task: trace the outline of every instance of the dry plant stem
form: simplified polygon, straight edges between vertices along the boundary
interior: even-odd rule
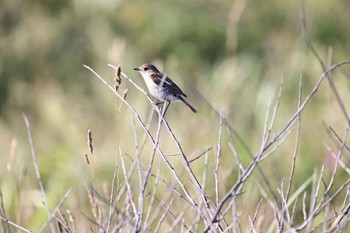
[[[58,222],[58,225],[65,228],[63,229],[67,232],[71,232],[69,225],[65,216],[61,211],[62,210],[58,210],[58,214],[61,219],[56,218]],[[62,230],[61,232],[63,232]]]
[[[177,187],[173,187],[175,186],[168,183],[163,179],[160,179],[161,182],[168,188],[173,192],[177,194],[178,196],[188,203],[191,204],[191,202],[187,199],[186,198],[184,195],[182,195],[180,191],[175,188]],[[152,173],[151,172],[151,176],[155,178],[158,176],[156,175]],[[134,162],[134,161],[130,156],[129,158],[130,160]],[[142,167],[142,170],[145,171],[146,171],[146,169]]]
[[[265,151],[265,155],[262,151],[261,153],[262,153],[260,157],[258,162],[260,163],[261,162],[269,157],[276,152],[277,149],[284,144],[284,143],[290,135],[292,131],[291,130],[290,128],[288,131],[286,131],[284,136],[280,138],[280,139],[275,146],[267,151]]]
[[[0,215],[2,218],[7,219],[6,212],[4,207],[3,196],[0,188]],[[10,233],[9,223],[5,221],[2,221],[2,228],[4,233]]]
[[[156,194],[157,188],[158,188],[159,176],[161,168],[161,162],[160,165],[157,171],[156,175],[153,189],[149,205],[147,213],[144,221],[144,225],[143,232],[146,232],[150,227],[148,223],[152,208],[153,207]]]
[[[206,224],[208,223],[207,220],[208,220],[207,217],[210,217],[211,219],[211,212],[207,197],[199,182],[193,172],[190,166],[190,164],[179,142],[173,133],[167,121],[164,120],[164,123],[167,129],[174,141],[180,152],[180,154],[182,158],[185,163],[185,167],[195,185],[205,204],[205,210],[206,210],[204,219]]]
[[[299,194],[296,198],[295,202],[294,200],[294,206],[293,204],[291,216],[290,225],[294,225],[294,220],[296,216],[297,209],[296,209],[299,199]]]
[[[268,130],[266,143],[270,137],[277,115],[281,100],[283,88],[284,82],[284,76],[282,76],[280,82],[280,84],[277,97],[276,104],[275,104],[271,120],[269,129]]]
[[[210,151],[213,147],[209,147],[210,148],[204,149],[205,150],[198,155],[191,159],[189,159],[189,163],[191,163],[202,157],[202,156],[207,154],[209,150]],[[176,155],[178,155],[177,153]]]
[[[181,222],[181,227],[180,232],[184,232],[185,221],[184,217]],[[188,231],[189,233],[191,229],[192,228],[190,228],[186,230]]]
[[[133,196],[131,188],[129,181],[129,177],[128,177],[125,165],[123,151],[122,153],[121,148],[119,148],[119,151],[121,160],[122,168],[124,176],[124,180],[127,188],[129,200],[131,204],[134,214],[134,215],[136,218],[138,217],[137,210],[135,203],[133,199]]]
[[[165,216],[167,213],[174,200],[173,197],[167,206],[160,219],[159,220],[159,221],[156,227],[154,232],[158,232],[159,228],[165,217]]]
[[[342,139],[340,137],[335,131],[332,127],[329,126],[328,128],[329,130],[336,138],[340,143],[343,143]],[[349,151],[350,151],[350,147],[345,144],[347,143],[344,143],[345,148]]]
[[[220,123],[219,134],[217,146],[216,164],[215,171],[214,170],[215,186],[215,192],[216,202],[216,206],[218,206],[219,202],[219,182],[218,173],[220,165],[221,152],[221,148],[222,130],[222,115],[220,112]]]
[[[140,189],[139,188],[140,191],[138,201],[138,217],[135,219],[137,220],[136,222],[135,231],[138,232],[140,231],[142,220],[143,214],[143,209],[144,203],[143,205],[144,196],[143,181],[143,179],[141,170],[141,162],[140,158],[141,154],[139,149],[137,133],[135,121],[135,117],[133,115],[132,119],[134,135],[135,140],[136,156],[136,161],[138,169],[137,169],[139,181]],[[146,183],[146,179],[147,179],[146,177],[145,181]]]
[[[9,224],[20,230],[24,232],[31,233],[32,233],[32,231],[25,228],[21,226],[20,226],[13,222],[1,216],[0,215],[0,219],[4,222]]]
[[[288,185],[285,197],[283,200],[283,207],[282,211],[290,226],[291,224],[292,226],[292,221],[289,212],[288,208],[288,204],[291,188],[293,181],[296,163],[297,154],[298,154],[300,135],[300,124],[301,118],[300,113],[297,119],[297,127],[296,136],[295,149],[294,151],[292,164]],[[297,108],[300,108],[301,101],[302,95],[302,76],[300,76],[299,87],[299,91],[298,104]],[[283,187],[281,187],[281,196],[283,196]],[[282,225],[282,232],[284,229],[284,225]]]
[[[285,176],[282,180],[280,187],[279,189],[278,187],[278,192],[280,196],[281,202],[280,206],[281,210],[282,211],[278,211],[278,216],[275,211],[276,217],[278,219],[280,223],[280,232],[283,232],[284,230],[284,224],[282,220],[284,217],[288,223],[290,222],[288,216],[289,218],[289,213],[285,213],[288,211],[286,211],[287,207],[287,203],[284,195],[284,191]],[[278,202],[277,204],[279,204]]]
[[[341,209],[341,211],[337,217],[336,217],[334,221],[330,227],[327,231],[328,232],[333,232],[335,231],[337,227],[345,217],[349,214],[350,208],[350,203],[345,206],[346,202],[348,202],[349,196],[349,188],[347,191],[346,197],[344,199],[343,205]]]
[[[221,215],[224,216],[226,216],[228,212],[232,211],[232,208],[235,203],[235,201],[236,197],[244,193],[245,192],[239,192],[243,186],[243,185],[240,187],[239,187],[238,191],[235,197],[232,198],[228,204],[225,210],[223,210]],[[221,220],[221,219],[226,220],[222,217],[218,218]]]
[[[52,222],[52,218],[54,218],[56,214],[59,210],[70,194],[72,190],[72,188],[69,188],[63,197],[53,211],[46,222],[43,225],[37,232],[38,233],[43,232],[45,230],[46,226]]]
[[[256,221],[258,213],[261,207],[262,201],[263,201],[262,198],[259,202],[256,210],[252,221],[249,223],[251,223],[251,227],[249,232],[252,233],[253,231],[256,232],[254,228],[254,225]]]
[[[163,197],[162,195],[162,200],[158,200],[157,196],[156,198],[155,196],[155,200],[157,203],[155,204],[157,207],[152,215],[151,219],[149,222],[149,227],[151,227],[152,224],[159,221],[159,215],[163,209],[166,209],[165,204],[165,203],[169,201],[170,198],[172,198],[173,200],[172,193],[173,195],[172,190],[169,190]],[[169,215],[173,217],[175,220],[176,216],[168,209],[168,211]],[[189,202],[188,205],[191,205]],[[175,180],[174,185],[176,182]]]
[[[253,159],[252,155],[251,157],[254,161],[256,159],[257,161],[260,160],[259,162],[263,160],[264,158],[262,157],[263,153],[262,151],[270,137],[270,133],[274,124],[275,120],[275,115],[277,111],[279,104],[282,91],[283,83],[283,77],[281,80],[280,90],[279,93],[280,93],[276,101],[274,114],[271,121],[269,131],[267,131],[267,126],[269,117],[270,107],[271,101],[268,101],[268,107],[267,107],[265,119],[263,133],[262,142],[261,146],[260,151],[257,156],[256,155]],[[266,176],[264,172],[260,167],[258,163],[256,163],[256,167],[260,174],[262,179],[263,179],[269,190],[269,191],[273,196],[276,202],[277,204],[278,202],[278,198],[272,188],[269,180]],[[274,150],[270,150],[270,154],[273,153]],[[276,151],[279,146],[278,144],[275,149],[276,149]],[[270,156],[267,152],[266,157]]]
[[[194,231],[192,232],[199,232],[199,229],[201,217],[200,215],[197,215],[195,219],[190,226],[189,229],[192,229],[193,227]],[[200,202],[199,204],[199,208],[202,208],[203,202]],[[190,232],[192,231],[187,231]]]
[[[110,85],[100,76],[92,69],[89,66],[83,65],[86,69],[90,70],[93,74],[109,88],[132,112],[134,114],[140,125],[147,134],[151,141],[153,145],[155,145],[155,141],[150,133],[145,126],[136,110],[116,92],[112,86]],[[173,167],[166,158],[164,154],[158,146],[157,148],[158,152],[160,153],[161,157],[168,167],[174,176],[180,186],[184,192],[186,196],[190,201],[192,206],[196,209],[197,213],[201,214],[203,218],[205,223],[207,224],[207,218],[203,216],[203,214],[196,203],[188,192],[185,186],[177,174]],[[122,72],[122,76],[126,78],[129,81],[138,89],[147,96],[147,97],[151,103],[153,103],[151,99],[143,89],[138,86],[135,82],[130,79]],[[169,127],[165,119],[164,121],[166,125],[169,132]],[[156,108],[155,109],[159,114],[159,110]]]
[[[229,142],[229,146],[231,150],[235,157],[238,169],[238,177],[240,177],[244,171],[244,168],[242,163],[238,155],[235,145],[233,141],[232,135],[231,133],[230,138],[231,142]]]
[[[348,124],[346,129],[345,134],[342,140],[342,144],[341,145],[338,153],[336,157],[336,161],[335,168],[334,168],[332,176],[326,191],[325,194],[328,194],[333,185],[335,178],[336,173],[338,166],[338,161],[340,161],[340,158],[344,150],[346,141],[347,141],[348,136],[350,127],[350,121],[348,121]]]
[[[126,188],[127,190],[126,182],[124,181],[119,189],[118,191],[117,189],[117,194],[113,202],[114,203],[112,207],[112,211],[111,215],[112,217],[117,210],[118,213],[118,204],[119,204],[122,202],[120,201],[122,197],[125,193]],[[136,166],[134,160],[130,167],[128,173],[128,178],[129,180],[132,175]],[[110,200],[106,200],[103,202],[108,203],[110,202]],[[97,194],[97,193],[94,189],[93,191]],[[101,196],[100,199],[102,199]]]
[[[335,158],[336,162],[335,167],[332,174],[331,179],[327,188],[326,193],[325,191],[325,196],[329,194],[331,188],[334,182],[337,169],[339,164],[341,164],[338,162],[342,160],[340,158],[343,152],[348,135],[350,126],[348,123],[347,128],[345,132],[345,135],[338,153],[336,157]],[[333,157],[333,153],[331,153],[332,155]]]
[[[118,162],[116,162],[113,177],[112,179],[111,190],[109,204],[109,212],[107,220],[107,227],[106,232],[109,233],[112,219],[113,213],[113,208],[114,210],[113,203],[113,199],[115,183],[118,167]]]
[[[202,180],[201,185],[204,191],[206,188],[206,183],[208,167],[208,149],[206,153],[205,152],[204,163],[202,176]],[[191,229],[193,225],[194,227],[194,232],[198,232],[199,227],[200,223],[201,217],[200,215],[197,215],[197,217],[195,221],[193,221],[193,223],[191,227]],[[202,199],[200,199],[199,206],[200,210],[202,207],[203,203]],[[211,146],[210,150],[212,148]]]
[[[237,212],[236,199],[236,197],[233,197],[231,203],[232,201],[232,206],[231,210],[232,214],[232,221],[233,223],[232,222],[233,232],[235,233],[240,232],[239,220],[239,216]]]
[[[208,167],[208,153],[206,153],[205,156],[203,170],[202,177],[202,181],[201,185],[204,191],[206,187],[206,182]]]
[[[267,204],[269,204],[269,205],[274,213],[275,219],[275,220],[271,225],[268,231],[266,232],[271,232],[270,229],[271,227],[275,227],[276,223],[279,227],[280,225],[280,219],[278,217],[279,210],[278,209],[278,204],[274,203],[276,202],[271,200],[271,199],[263,188],[259,182],[255,179],[255,183],[259,191],[263,198],[264,199],[266,200]],[[277,230],[276,228],[276,232],[280,232]]]
[[[144,205],[144,196],[147,184],[148,184],[149,176],[150,176],[154,160],[156,151],[158,147],[160,135],[161,127],[163,120],[163,116],[165,115],[166,109],[167,108],[163,108],[163,111],[161,115],[159,115],[159,119],[157,132],[156,134],[155,143],[153,147],[152,153],[148,168],[146,172],[143,184],[140,181],[140,188],[139,205],[138,216],[139,214],[138,220],[136,224],[136,231],[140,231],[141,229],[141,225],[143,213]],[[141,171],[141,167],[139,165],[139,171]]]
[[[72,232],[63,214],[62,216],[60,213],[60,218],[61,216],[62,220],[57,217],[56,218],[57,224],[59,227],[59,232],[63,232],[63,229],[66,230],[64,231],[69,233]]]
[[[315,230],[318,226],[322,225],[323,230],[321,231],[326,232],[327,226],[329,221],[330,221],[329,219],[330,205],[327,205],[325,208],[324,212],[324,216],[321,224],[317,226],[317,224],[314,228]],[[336,214],[336,211],[335,212]]]
[[[307,220],[306,205],[306,198],[307,192],[305,191],[303,196],[302,205],[302,209],[304,222],[308,221]]]
[[[226,227],[226,229],[222,232],[224,233],[228,232],[232,232],[236,233],[235,224],[235,222],[232,223]]]
[[[136,157],[136,161],[138,169],[137,169],[139,181],[140,189],[139,189],[140,191],[138,199],[138,208],[137,215],[136,219],[135,232],[139,232],[141,227],[143,212],[144,189],[142,187],[143,181],[142,177],[141,168],[140,154],[138,152],[138,154]],[[136,130],[134,127],[134,131],[136,132]]]
[[[289,179],[288,186],[286,193],[286,202],[288,203],[289,198],[292,184],[294,176],[296,161],[297,156],[299,148],[300,132],[301,117],[299,112],[299,114],[297,120],[297,126],[296,137],[295,148],[293,156],[293,160]],[[300,76],[299,87],[298,110],[300,107],[302,96],[302,76]]]
[[[318,193],[319,195],[319,190],[324,172],[324,167],[323,165],[318,179],[318,182],[316,182],[317,177],[317,173],[316,170],[314,171],[313,176],[313,181],[312,190],[310,195],[309,212],[309,216],[311,216],[311,220],[315,217],[311,215],[315,209],[317,201]],[[312,221],[308,221],[310,222],[306,225],[306,232],[310,232],[310,230],[312,226]],[[318,202],[321,203],[322,201]]]
[[[90,155],[89,164],[88,162],[90,172],[92,179],[92,184],[94,188],[95,186],[95,175],[94,164],[93,147],[93,143],[92,133],[91,129],[88,129],[87,136],[87,143]],[[95,194],[97,193],[95,192],[93,192],[92,195],[93,200],[95,203],[96,198]],[[94,215],[96,221],[96,213],[97,212],[93,211],[93,215]],[[88,157],[86,154],[86,158],[88,161]]]
[[[276,229],[276,232],[281,232],[281,228],[280,228],[282,220],[284,219],[279,217],[283,215],[281,215],[281,212],[278,207],[278,204],[275,203],[275,199],[273,202],[269,197],[266,192],[261,185],[256,179],[255,182],[259,190],[261,195],[262,195],[269,205],[274,213],[276,222],[275,220],[272,225],[271,223],[271,227],[273,227],[277,224],[279,228],[280,229]],[[272,231],[268,231],[266,232],[270,232]]]
[[[350,179],[343,183],[343,185],[331,196],[330,197],[327,201],[323,202],[323,199],[320,201],[318,205],[310,216],[308,220],[306,221],[311,221],[313,218],[314,217],[318,215],[320,211],[324,208],[330,203],[331,203],[338,194],[350,183]],[[300,224],[299,228],[300,227],[306,224],[304,223],[305,224]]]
[[[171,226],[167,232],[179,232],[183,232],[178,230],[176,231],[173,229],[176,227],[178,227],[178,224],[179,222],[184,220],[183,217],[188,210],[189,206],[187,205],[181,212],[175,215],[172,215],[176,218],[175,219],[172,223]],[[187,229],[189,228],[184,224],[186,223],[184,223],[180,225],[182,226],[180,227],[185,227]]]
[[[345,171],[350,175],[350,168],[341,160],[336,161],[339,163],[339,164],[344,170]],[[331,149],[327,144],[326,147],[326,148],[329,154],[332,155],[333,159],[336,159],[337,157],[338,156],[334,155],[333,151]]]
[[[104,233],[104,230],[102,226],[102,213],[101,208],[102,207],[98,206],[98,228],[100,233]]]
[[[349,179],[344,183],[343,183],[341,187],[326,201],[324,202],[320,202],[313,212],[309,217],[309,218],[304,219],[304,222],[298,225],[295,229],[298,231],[299,231],[305,228],[309,222],[313,220],[313,218],[319,214],[321,210],[327,206],[335,197],[339,195],[339,193],[345,189],[350,183],[350,179]],[[305,213],[306,215],[306,211],[305,209]],[[303,211],[304,213],[304,210]]]
[[[280,213],[275,210],[277,209],[273,209],[274,214],[275,218],[276,223],[277,221],[278,229],[277,227],[276,232],[278,232],[282,233],[281,224],[281,218],[280,220],[278,213]]]
[[[160,181],[164,183],[170,189],[168,193],[158,205],[158,207],[154,213],[152,218],[149,222],[151,223],[147,224],[150,226],[154,221],[159,219],[158,215],[164,205],[165,202],[167,201],[171,194],[176,193],[190,205],[192,204],[173,186],[175,185],[171,185],[164,181],[165,180],[160,179]],[[170,214],[176,218],[176,216],[174,215],[169,211]],[[152,176],[156,176],[154,175],[152,174]],[[198,215],[199,217],[202,215]],[[175,182],[177,181],[175,180],[174,180]],[[147,226],[146,229],[148,229]],[[130,159],[132,159],[131,157]],[[144,168],[143,170],[145,170]]]
[[[28,139],[29,141],[32,158],[35,172],[35,174],[39,184],[44,205],[45,205],[48,217],[49,218],[50,218],[52,213],[48,206],[48,201],[46,196],[46,192],[41,177],[37,160],[36,156],[36,152],[34,146],[31,130],[29,121],[27,117],[24,113],[22,113],[22,117],[25,123],[26,128],[27,132]],[[56,232],[55,227],[52,221],[51,220],[49,224],[50,226],[51,232],[55,233]]]
[[[266,111],[265,117],[263,130],[261,144],[260,149],[261,151],[264,147],[266,143],[269,139],[269,132],[267,132],[267,126],[269,117],[271,101],[269,97],[268,104]]]

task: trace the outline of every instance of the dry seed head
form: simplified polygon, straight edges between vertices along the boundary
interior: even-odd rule
[[[69,226],[65,216],[61,211],[62,210],[58,209],[58,213],[61,219],[62,220],[57,222],[62,225],[58,225],[61,227],[60,232],[61,230],[62,228],[62,233],[64,228],[65,232],[70,232]]]
[[[85,158],[88,165],[90,164],[89,159],[87,154],[85,154]]]
[[[121,76],[120,78],[121,72],[121,67],[119,64],[117,67],[117,74],[116,72],[117,76],[118,77],[115,77],[119,79],[116,79],[116,83],[117,81],[120,85],[121,81]]]
[[[125,89],[122,94],[122,98],[125,100],[127,96],[128,92],[128,89]]]
[[[89,202],[90,202],[91,208],[92,213],[96,221],[97,220],[98,220],[97,208],[95,196],[94,197],[93,191],[91,191],[87,189]]]
[[[122,66],[118,65],[115,78],[115,90],[117,91],[120,85],[122,80],[120,76],[121,74],[121,67]]]
[[[63,227],[61,222],[59,221],[57,221],[59,230],[60,233],[63,233]]]
[[[91,154],[93,154],[93,150],[92,139],[92,133],[91,129],[88,129],[88,136],[87,134],[88,141],[88,145],[90,153]]]
[[[119,85],[118,83],[115,83],[114,87],[115,91],[118,91]]]
[[[73,229],[73,233],[77,232],[76,228],[77,230],[75,218],[74,216],[68,208],[66,211],[69,217],[69,222],[70,220]]]

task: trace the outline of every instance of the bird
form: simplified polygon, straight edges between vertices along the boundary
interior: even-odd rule
[[[144,80],[151,95],[157,99],[163,102],[168,103],[165,110],[166,111],[170,104],[170,101],[180,101],[184,103],[193,113],[197,113],[197,110],[193,107],[183,98],[188,96],[166,75],[160,72],[153,64],[146,63],[138,67],[134,68],[134,70],[139,72],[142,76]]]

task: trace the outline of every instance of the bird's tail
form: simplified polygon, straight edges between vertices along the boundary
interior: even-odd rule
[[[197,110],[193,107],[181,96],[179,96],[179,99],[189,108],[190,108],[193,113],[197,113]]]

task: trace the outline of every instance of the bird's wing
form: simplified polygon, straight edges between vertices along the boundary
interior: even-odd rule
[[[161,85],[165,88],[166,88],[175,95],[180,96],[182,96],[187,97],[187,96],[169,77],[165,76],[165,80],[163,82],[164,76],[162,73],[157,73],[159,74],[155,74],[151,75],[151,76],[153,80],[157,85]]]
[[[187,97],[188,96],[184,93],[183,92],[169,77],[166,77],[165,81],[163,85],[167,88],[173,93],[179,96],[183,96]]]

